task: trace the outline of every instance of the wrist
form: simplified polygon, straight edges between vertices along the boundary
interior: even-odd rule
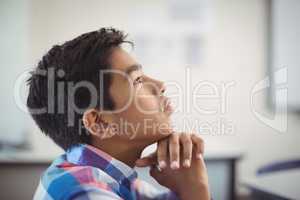
[[[207,183],[200,183],[198,184],[193,186],[189,185],[179,189],[176,193],[177,193],[180,199],[181,200],[210,200],[210,198],[209,187]]]

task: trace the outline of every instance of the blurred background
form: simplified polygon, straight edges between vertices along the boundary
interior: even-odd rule
[[[26,83],[27,73],[53,45],[62,43],[86,32],[109,26],[123,30],[136,45],[132,52],[143,65],[145,73],[165,81],[168,87],[167,93],[173,98],[176,109],[172,119],[178,130],[185,130],[184,120],[189,120],[202,125],[197,130],[205,140],[206,148],[205,158],[207,162],[213,199],[300,199],[300,194],[297,188],[300,178],[299,168],[300,152],[300,95],[299,91],[300,81],[300,54],[300,0],[165,0],[129,0],[125,1],[107,0],[51,0],[0,0],[0,23],[1,27],[0,48],[1,83],[0,150],[0,199],[6,200],[23,199],[31,199],[42,172],[57,155],[61,154],[62,150],[40,132],[26,112]],[[138,169],[141,177],[154,184],[161,190],[165,189],[157,185],[147,174],[147,169]],[[182,99],[175,98],[179,88],[174,88],[173,81],[182,86],[180,92]],[[195,112],[194,100],[204,113]],[[151,146],[143,153],[147,154],[156,147]],[[199,86],[196,94],[192,92]],[[200,88],[199,83],[205,83]],[[194,95],[200,97],[195,100]]]

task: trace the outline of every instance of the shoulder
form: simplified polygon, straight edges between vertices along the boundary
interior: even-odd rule
[[[95,168],[87,166],[76,166],[69,163],[62,163],[62,164],[49,167],[44,173],[41,178],[35,197],[39,197],[38,199],[73,199],[78,196],[84,196],[88,197],[90,195],[105,195],[118,197],[114,192],[111,182],[107,181],[107,177],[99,170]]]

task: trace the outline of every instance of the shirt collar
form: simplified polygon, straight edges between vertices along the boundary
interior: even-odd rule
[[[132,181],[137,178],[137,173],[135,170],[119,160],[114,158],[105,152],[97,148],[87,144],[80,144],[70,148],[66,152],[66,157],[67,161],[73,163],[77,165],[86,166],[90,166],[98,168],[105,172],[112,177],[121,184],[127,185],[129,186]]]

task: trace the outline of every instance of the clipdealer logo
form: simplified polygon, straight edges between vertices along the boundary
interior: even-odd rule
[[[288,72],[287,67],[284,67],[274,72],[273,77],[274,77],[273,81],[273,85],[271,86],[271,81],[269,76],[258,82],[254,86],[251,91],[250,98],[250,104],[251,110],[257,119],[266,125],[277,131],[281,133],[287,132],[287,118],[288,96]],[[254,99],[257,94],[262,92],[267,89],[271,89],[273,86],[272,91],[273,104],[274,114],[272,117],[268,117],[262,114],[257,110],[256,111],[255,106]]]

